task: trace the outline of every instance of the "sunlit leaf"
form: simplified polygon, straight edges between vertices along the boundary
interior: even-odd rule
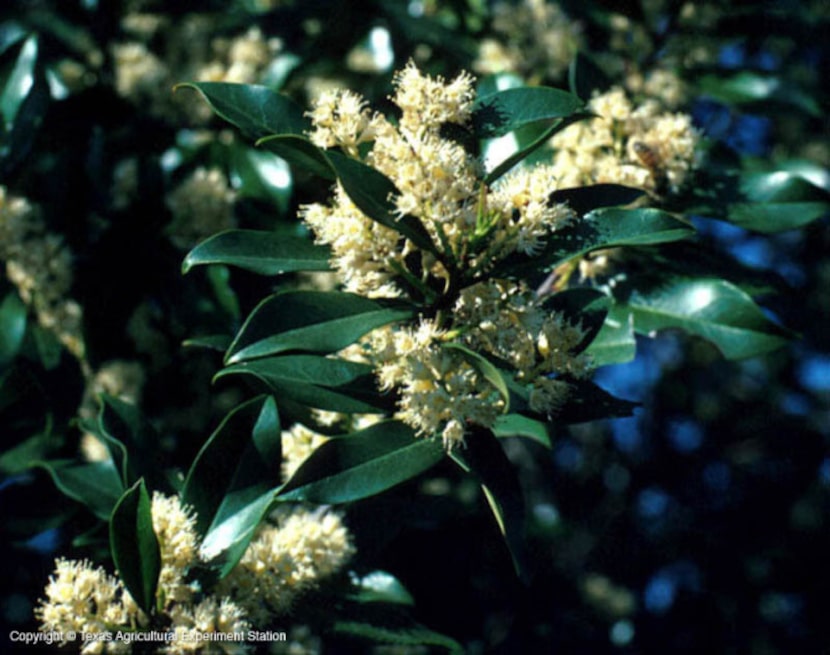
[[[710,341],[729,359],[738,359],[762,354],[785,345],[793,335],[766,317],[749,295],[730,282],[712,278],[690,278],[679,276],[658,276],[642,274],[630,278],[613,289],[621,310],[630,314],[636,332],[652,336],[662,330],[679,329]]]
[[[413,428],[396,421],[385,421],[350,435],[328,440],[314,451],[279,492],[278,499],[331,504],[350,502],[375,495],[414,477],[427,470],[443,459],[444,449],[439,439],[416,439]]]
[[[186,478],[182,493],[183,501],[196,509],[198,532],[204,536],[202,551],[220,570],[220,577],[228,573],[242,556],[271,502],[274,491],[279,485],[281,473],[281,430],[276,404],[272,397],[258,397],[241,405],[228,414],[197,455]]]
[[[254,139],[273,134],[303,134],[310,126],[303,114],[303,110],[286,96],[275,92],[265,86],[218,82],[192,82],[180,84],[175,88],[190,88],[198,90],[217,115],[239,128],[246,137]]]
[[[584,102],[572,93],[558,89],[547,87],[520,87],[496,92],[476,98],[472,119],[474,129],[479,138],[489,138],[503,135],[529,124],[566,118],[584,110]]]
[[[79,464],[73,461],[57,461],[41,462],[37,464],[47,470],[59,490],[68,497],[81,503],[100,519],[108,520],[115,505],[125,490],[120,474],[111,461],[102,462]]]

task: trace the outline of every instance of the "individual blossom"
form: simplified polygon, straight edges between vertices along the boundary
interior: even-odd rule
[[[286,613],[299,595],[316,587],[322,579],[341,569],[354,553],[352,539],[339,514],[331,511],[311,511],[297,507],[276,509],[271,523],[263,525],[238,564],[229,575],[220,582],[218,590],[241,606],[254,625],[266,625],[273,616]]]
[[[676,192],[686,183],[695,166],[699,136],[687,114],[663,112],[656,101],[648,100],[636,107],[621,88],[616,87],[594,97],[588,105],[598,118],[569,126],[550,139],[554,151],[553,167],[561,185],[567,187],[601,183],[613,183],[636,187],[660,194],[667,191]]]

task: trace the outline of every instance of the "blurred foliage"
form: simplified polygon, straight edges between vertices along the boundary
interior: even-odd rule
[[[508,121],[501,131],[482,119],[476,126],[482,156],[505,134],[515,141],[506,165],[546,158],[554,118],[575,116],[594,93],[620,87],[640,101],[660,90],[667,110],[689,113],[704,137],[704,152],[691,180],[676,192],[634,192],[617,184],[557,191],[588,221],[569,226],[534,260],[513,258],[504,270],[562,290],[569,285],[603,292],[588,350],[601,366],[572,425],[513,412],[450,457],[397,421],[324,443],[278,492],[293,502],[348,503],[347,521],[358,545],[350,580],[300,603],[292,616],[322,635],[325,652],[366,652],[374,642],[425,652],[582,652],[771,653],[819,652],[830,639],[823,617],[829,502],[830,322],[828,75],[826,2],[685,2],[673,0],[487,2],[476,0],[373,2],[262,0],[163,3],[150,0],[14,0],[0,8],[0,213],[26,216],[23,253],[46,241],[71,261],[71,278],[59,300],[29,301],[10,276],[0,282],[0,410],[5,428],[0,465],[4,532],[3,629],[37,629],[32,613],[57,556],[68,552],[113,565],[151,602],[152,545],[110,538],[105,524],[136,525],[146,508],[146,488],[180,492],[197,508],[226,570],[236,563],[280,482],[277,428],[310,421],[308,401],[352,402],[357,412],[379,401],[364,385],[365,369],[328,366],[326,357],[372,327],[413,316],[414,308],[313,289],[312,276],[328,270],[328,255],[296,218],[299,204],[326,199],[332,178],[383,203],[384,182],[303,140],[305,109],[325,88],[350,88],[389,113],[392,72],[411,59],[432,74],[477,73],[479,97],[497,98]],[[280,410],[276,418],[240,372],[258,368]],[[83,309],[78,333],[50,320],[67,298]],[[131,390],[105,376],[115,364],[136,365],[141,383]],[[553,295],[588,323],[595,297]],[[536,97],[550,86],[571,102],[557,117]],[[89,461],[81,446],[90,433],[108,448],[105,461]],[[243,498],[234,497],[232,480],[252,482]],[[212,528],[241,515],[231,536]],[[3,224],[6,263],[14,234]],[[416,241],[417,225],[405,224],[400,232]],[[386,207],[360,207],[383,221]],[[27,198],[31,213],[13,205],[12,198]]]

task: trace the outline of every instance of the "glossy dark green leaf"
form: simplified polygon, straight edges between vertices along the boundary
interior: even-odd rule
[[[278,233],[252,230],[229,230],[212,236],[195,247],[186,257],[181,268],[185,274],[194,266],[210,264],[226,264],[264,275],[278,275],[286,272],[301,271],[316,271],[329,270],[330,251],[327,247],[314,244],[310,240],[296,237],[287,237]]]
[[[23,104],[35,85],[36,68],[39,51],[38,40],[36,36],[30,36],[21,47],[14,65],[6,79],[0,95],[0,113],[9,131],[9,127],[13,124]]]
[[[305,137],[289,134],[277,134],[259,139],[255,145],[262,146],[276,154],[293,166],[307,171],[324,179],[336,180],[336,173],[333,169],[331,163],[322,150],[313,144]]]
[[[532,274],[543,268],[548,270],[565,261],[598,249],[621,246],[649,245],[685,239],[695,232],[688,223],[662,210],[651,208],[630,209],[602,208],[591,212],[573,223],[557,231],[550,237],[544,249],[535,257],[517,257],[511,262],[506,262],[506,272],[514,274]]]
[[[57,488],[65,495],[83,504],[97,517],[104,520],[108,520],[115,505],[125,490],[120,474],[111,461],[82,464],[71,461],[49,461],[36,464],[47,470]]]
[[[264,86],[217,82],[193,82],[179,85],[175,88],[191,88],[197,90],[205,99],[217,115],[239,128],[247,138],[256,139],[273,134],[303,134],[310,126],[300,107],[286,96],[275,92]]]
[[[711,341],[727,359],[739,359],[762,354],[785,345],[792,335],[768,319],[749,295],[730,282],[713,278],[689,278],[678,276],[652,276],[643,274],[631,277],[613,290],[623,310],[632,316],[635,332],[652,336],[665,329],[679,329]]]
[[[385,421],[350,435],[329,440],[317,448],[286,483],[279,493],[278,499],[285,500],[332,504],[349,502],[375,495],[412,478],[427,470],[443,459],[445,451],[439,439],[416,439],[412,428],[396,421]]]
[[[284,355],[259,359],[232,365],[219,372],[217,378],[237,374],[251,375],[263,382],[280,398],[285,398],[301,404],[320,409],[350,413],[355,412],[376,412],[380,409],[387,409],[389,403],[377,393],[372,367],[366,364],[313,355]]]
[[[208,335],[192,337],[183,341],[182,344],[185,347],[203,348],[223,353],[226,352],[233,340],[233,337],[223,334],[219,335]]]
[[[183,501],[195,508],[197,516],[197,530],[204,538],[202,548],[205,555],[221,567],[220,577],[230,571],[243,554],[270,504],[274,490],[280,484],[281,470],[281,433],[279,415],[273,397],[259,397],[240,405],[228,414],[197,455],[187,475],[182,492]]]
[[[528,438],[533,440],[548,448],[552,448],[551,438],[547,423],[538,420],[521,414],[513,414],[501,415],[497,418],[492,428],[492,432],[499,438],[516,436]]]
[[[156,589],[161,568],[161,559],[158,541],[153,528],[151,508],[151,500],[144,481],[140,480],[123,494],[113,510],[110,520],[110,544],[112,556],[120,578],[139,607],[148,615],[154,615]]]
[[[13,360],[19,352],[26,332],[27,320],[27,309],[16,293],[9,293],[0,304],[0,367],[4,366]]]
[[[391,574],[385,571],[376,570],[361,576],[353,575],[352,582],[355,589],[349,596],[352,600],[362,603],[373,603],[378,602],[414,606],[414,599],[401,582]]]
[[[239,143],[234,143],[230,150],[230,179],[238,197],[253,198],[269,201],[282,211],[287,209],[293,187],[291,175],[287,162],[274,154]]]
[[[768,108],[769,102],[797,108],[813,116],[821,116],[821,109],[817,101],[808,93],[776,76],[748,71],[742,71],[730,76],[704,75],[696,81],[701,92],[727,104],[733,105],[756,104],[764,103]]]
[[[14,169],[22,164],[35,142],[35,137],[46,114],[50,100],[50,91],[42,69],[38,62],[38,50],[36,37],[30,37],[23,45],[16,62],[0,93],[0,178],[11,173]]]
[[[796,173],[784,171],[775,171],[766,173],[752,173],[743,175],[740,182],[740,192],[750,202],[736,202],[729,206],[728,215],[730,221],[744,228],[764,233],[772,233],[799,228],[830,213],[830,193],[812,184]]]
[[[522,579],[528,575],[525,536],[525,504],[516,469],[508,459],[500,443],[490,431],[480,429],[467,436],[465,440],[465,447],[454,450],[449,456],[475,476],[481,485],[511,555],[517,573]]]
[[[474,129],[479,138],[489,138],[501,136],[529,124],[565,118],[584,110],[584,103],[580,98],[569,92],[549,87],[522,87],[499,91],[495,93],[479,97],[475,103],[472,119]]]
[[[351,344],[373,329],[392,322],[411,318],[413,310],[403,306],[380,302],[349,293],[312,291],[288,291],[268,297],[255,308],[243,325],[228,351],[226,360],[229,364],[292,350],[326,353],[337,351]]]
[[[556,293],[545,299],[543,305],[544,309],[551,312],[555,312],[568,322],[574,325],[580,325],[585,334],[583,339],[573,350],[574,355],[580,353],[588,347],[603,326],[605,319],[612,304],[611,298],[604,293],[595,289],[587,288],[573,288]]]
[[[633,360],[636,354],[636,343],[633,325],[633,318],[629,312],[616,306],[615,305],[608,314],[602,327],[596,337],[590,344],[586,351],[591,357],[593,364],[598,367],[607,365],[624,363]]]

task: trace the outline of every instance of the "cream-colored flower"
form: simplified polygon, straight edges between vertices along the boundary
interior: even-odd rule
[[[143,620],[134,604],[125,602],[129,596],[118,579],[109,575],[100,567],[95,567],[89,562],[61,558],[56,560],[56,568],[45,589],[45,599],[41,600],[35,611],[35,616],[41,622],[41,631],[66,633],[70,632],[91,634],[109,632],[120,627],[134,626]],[[130,644],[114,641],[107,643],[102,642],[85,644],[80,651],[85,654],[106,653],[130,653]]]
[[[333,512],[311,511],[297,507],[281,507],[271,515],[274,522],[262,526],[239,563],[228,576],[219,583],[219,591],[241,606],[254,625],[266,625],[276,615],[283,614],[289,610],[297,596],[317,586],[321,580],[342,568],[355,552],[351,537],[339,514]]]
[[[152,498],[151,510],[153,526],[159,545],[161,560],[161,570],[159,576],[159,593],[165,603],[189,601],[194,591],[185,581],[186,574],[191,566],[198,561],[199,539],[196,530],[196,521],[192,508],[182,504],[178,496],[167,496],[155,491]]]
[[[596,96],[590,101],[590,109],[597,114],[597,118],[572,125],[554,136],[550,142],[554,150],[553,167],[560,186],[567,187],[599,183],[616,183],[662,193],[667,190],[676,192],[685,184],[696,164],[699,135],[692,125],[691,117],[685,114],[663,112],[658,102],[650,99],[636,107],[621,88],[615,88]]]
[[[295,423],[287,430],[282,430],[282,452],[283,456],[282,473],[284,480],[290,478],[300,465],[321,445],[329,439],[299,423]]]
[[[251,627],[242,608],[230,599],[208,596],[194,606],[177,604],[172,609],[170,613],[172,621],[170,629],[176,636],[160,651],[172,655],[183,655],[187,653],[199,653],[203,655],[240,655],[251,651],[251,646],[245,641],[247,633]]]
[[[173,215],[173,220],[167,231],[173,244],[183,249],[191,248],[203,239],[218,232],[235,227],[235,220],[233,210],[235,195],[223,173],[217,169],[207,169],[199,167],[177,187],[167,195],[166,203]]]

